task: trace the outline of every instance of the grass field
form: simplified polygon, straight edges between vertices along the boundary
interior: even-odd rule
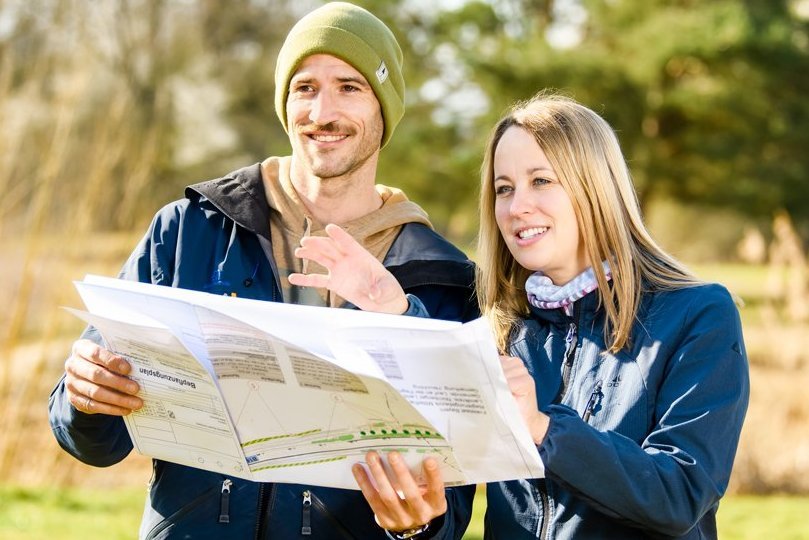
[[[115,490],[71,489],[27,489],[11,487],[0,487],[0,540],[131,540],[136,539],[144,493],[141,487]],[[809,540],[809,520],[806,515],[809,508],[809,497],[769,496],[729,496],[724,499],[719,512],[719,537],[723,540]],[[478,540],[483,538],[483,515],[485,507],[485,497],[479,495],[476,501],[474,518],[464,538],[468,540]]]
[[[148,458],[132,455],[114,471],[90,468],[69,457],[59,448],[51,434],[44,409],[49,390],[63,370],[64,355],[82,325],[53,307],[59,305],[80,306],[69,283],[52,282],[49,275],[80,277],[75,260],[63,257],[42,264],[30,284],[30,298],[24,305],[10,302],[14,308],[0,311],[0,328],[17,328],[16,339],[0,345],[0,416],[15,428],[13,436],[0,437],[0,476],[9,486],[0,486],[0,540],[123,540],[136,538],[144,495],[142,484],[149,475]],[[771,271],[763,266],[717,264],[696,266],[694,270],[704,279],[721,281],[742,300],[741,313],[751,365],[751,401],[728,493],[719,513],[720,539],[809,540],[809,431],[809,402],[806,398],[805,383],[809,374],[809,343],[804,322],[781,319],[782,306],[769,307]],[[8,265],[0,265],[0,281],[13,300],[20,273]],[[475,515],[465,539],[482,539],[484,501],[482,497],[475,506]],[[121,260],[123,253],[115,257],[98,256],[97,267],[82,259],[84,270],[114,276],[114,266],[106,260]],[[803,497],[742,495],[738,493],[770,493],[774,492],[803,493]],[[124,242],[112,238],[108,252]],[[42,486],[22,489],[14,485]],[[0,286],[0,299],[5,297]]]

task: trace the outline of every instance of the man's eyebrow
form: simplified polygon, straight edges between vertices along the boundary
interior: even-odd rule
[[[343,76],[341,77],[336,77],[337,82],[341,84],[349,83],[353,83],[363,87],[364,88],[370,88],[370,84],[361,76]],[[289,84],[312,84],[317,82],[317,79],[313,76],[306,73],[300,73],[292,77]]]
[[[343,83],[355,83],[360,85],[364,87],[368,87],[370,86],[367,82],[363,77],[351,76],[347,76],[343,77],[337,77],[338,82]]]
[[[314,78],[310,76],[304,73],[304,74],[295,75],[290,79],[290,83],[309,83],[313,82]]]

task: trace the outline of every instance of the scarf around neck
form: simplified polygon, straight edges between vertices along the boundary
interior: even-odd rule
[[[533,306],[540,309],[552,309],[563,308],[566,314],[570,315],[572,311],[572,304],[596,289],[598,285],[592,266],[587,269],[567,283],[560,286],[554,285],[550,278],[540,272],[536,272],[527,279],[525,286],[529,303]],[[611,280],[611,273],[608,261],[603,261],[602,266],[605,272],[607,280]]]

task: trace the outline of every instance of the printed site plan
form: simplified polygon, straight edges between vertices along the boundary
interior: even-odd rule
[[[140,384],[144,407],[124,418],[136,451],[151,457],[257,481],[289,482],[357,489],[350,465],[363,462],[367,450],[400,451],[418,480],[422,459],[429,454],[438,459],[447,486],[543,476],[544,468],[505,382],[490,328],[483,318],[464,324],[420,318],[257,301],[88,275],[76,285],[87,311],[69,310],[96,328],[109,348],[133,364],[131,378]]]

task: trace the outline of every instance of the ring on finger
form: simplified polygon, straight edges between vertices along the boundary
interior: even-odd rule
[[[87,411],[91,411],[92,409],[93,401],[91,397],[87,396],[85,404],[85,408]]]

